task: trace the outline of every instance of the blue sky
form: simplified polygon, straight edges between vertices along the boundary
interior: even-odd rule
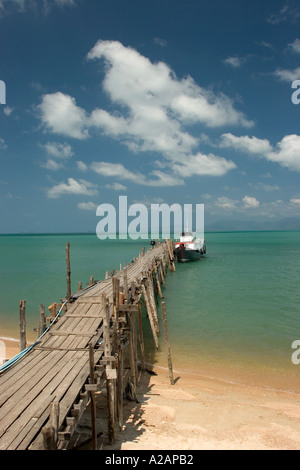
[[[94,232],[97,224],[96,207],[104,202],[117,206],[120,195],[128,195],[128,203],[205,204],[205,226],[224,220],[271,222],[300,215],[300,105],[292,103],[292,93],[297,98],[298,85],[292,83],[300,78],[300,7],[297,1],[193,0],[151,0],[0,0],[0,79],[6,84],[6,103],[0,105],[0,233],[41,232]]]

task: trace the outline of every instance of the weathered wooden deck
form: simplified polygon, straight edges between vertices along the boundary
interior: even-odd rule
[[[111,390],[114,395],[111,426],[108,432],[113,433],[114,426],[117,421],[122,425],[122,396],[124,387],[122,377],[122,350],[129,345],[131,362],[131,378],[134,386],[136,382],[137,360],[137,336],[142,341],[140,329],[137,335],[135,329],[136,321],[135,312],[139,313],[138,324],[141,328],[140,307],[141,297],[145,304],[152,329],[155,345],[157,346],[158,323],[152,296],[154,287],[164,284],[164,275],[170,260],[167,243],[161,243],[142,254],[133,262],[114,276],[97,283],[88,289],[77,292],[66,305],[63,313],[34,347],[19,361],[0,375],[0,449],[47,449],[47,429],[52,440],[52,448],[65,449],[89,401],[95,392],[101,390],[103,383],[111,380],[114,385]],[[55,409],[59,410],[54,418],[57,424],[53,424],[53,415]],[[93,356],[93,370],[91,370],[91,349]]]

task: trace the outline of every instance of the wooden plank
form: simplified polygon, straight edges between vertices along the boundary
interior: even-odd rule
[[[107,368],[106,371],[106,378],[109,380],[117,380],[117,373],[116,369],[111,369]]]
[[[26,410],[31,403],[38,398],[41,392],[49,383],[57,373],[56,367],[54,367],[57,362],[57,356],[61,357],[66,353],[62,352],[56,352],[56,354],[52,357],[48,367],[43,367],[40,372],[35,374],[35,376],[31,377],[30,383],[27,383],[16,391],[16,393],[10,397],[0,409],[0,416],[1,424],[0,437],[4,434],[7,428],[24,413],[26,414]]]
[[[138,305],[136,304],[120,304],[118,308],[118,311],[121,312],[138,312]]]
[[[10,388],[10,393],[15,390],[16,381],[20,382],[29,380],[30,378],[27,373],[27,366],[30,362],[30,368],[34,371],[35,366],[43,360],[48,354],[44,352],[35,352],[35,350],[31,350],[21,361],[17,363],[10,369],[0,376],[0,396],[2,398],[6,390]],[[1,399],[0,400],[0,407],[1,405]]]
[[[35,425],[38,420],[45,412],[49,413],[49,406],[55,398],[54,396],[41,396],[40,399],[31,404],[31,406],[29,410],[30,416],[27,420],[24,419],[16,421],[12,424],[1,438],[0,441],[0,450],[14,450],[19,447],[26,436],[28,436],[31,430]]]
[[[82,295],[76,299],[76,303],[96,304],[101,304],[102,306],[102,300],[101,296],[92,296]]]
[[[24,383],[23,386],[15,388],[15,393],[4,403],[0,409],[0,421],[9,414],[8,421],[11,422],[19,415],[21,411],[27,407],[39,392],[39,391],[47,382],[51,380],[51,372],[53,373],[54,366],[63,356],[65,352],[58,352],[56,357],[51,355],[51,359],[32,376],[31,379]],[[27,371],[29,379],[30,377],[30,367]],[[0,425],[4,424],[2,420]],[[1,429],[0,434],[1,436]]]
[[[82,332],[81,330],[73,330],[68,331],[68,330],[66,331],[58,331],[50,332],[48,333],[52,336],[67,336],[71,335],[73,336],[90,337],[94,336],[97,332],[97,331],[86,332]]]
[[[88,356],[81,361],[80,366],[77,370],[76,374],[72,382],[63,398],[60,402],[60,413],[59,422],[60,426],[61,426],[65,418],[68,414],[75,400],[87,379],[89,375],[89,358]],[[98,362],[102,354],[102,352],[95,351],[95,363]]]
[[[96,315],[98,314],[93,315],[89,314],[82,316],[84,315],[76,314],[68,314],[64,315],[65,317],[76,318],[100,318],[98,319],[102,318],[102,315],[100,314]]]

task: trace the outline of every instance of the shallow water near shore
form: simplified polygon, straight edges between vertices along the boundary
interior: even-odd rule
[[[250,232],[206,233],[207,255],[197,262],[176,265],[176,272],[168,272],[163,293],[167,311],[168,329],[174,370],[185,370],[234,382],[253,384],[300,393],[298,382],[300,368],[291,361],[293,340],[300,339],[299,317],[300,295],[300,232],[284,232]],[[39,306],[43,303],[47,307],[53,302],[58,302],[66,295],[66,272],[65,253],[66,241],[71,243],[71,264],[72,292],[77,290],[78,280],[88,284],[91,275],[98,280],[104,279],[106,271],[116,270],[133,259],[149,242],[145,240],[100,240],[94,235],[6,235],[0,236],[1,278],[0,337],[19,338],[19,299],[26,299],[27,338],[33,342],[38,335],[32,330],[38,326]],[[160,349],[155,351],[150,328],[145,316],[146,359],[163,367],[167,367],[163,325],[161,320]],[[158,298],[158,311],[161,319],[161,300]]]

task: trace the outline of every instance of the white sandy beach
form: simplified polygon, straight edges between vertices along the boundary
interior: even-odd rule
[[[178,378],[173,386],[169,383],[168,370],[156,368],[157,376],[144,373],[139,383],[138,392],[139,404],[124,400],[124,430],[118,433],[116,443],[112,446],[107,443],[107,428],[103,397],[98,396],[97,423],[97,431],[103,431],[103,436],[98,439],[99,448],[110,450],[278,450],[298,450],[300,446],[300,409],[299,396],[285,392],[272,391],[263,388],[240,385],[180,371],[174,376]],[[80,426],[82,432],[81,441],[90,437],[90,417],[88,409]]]

